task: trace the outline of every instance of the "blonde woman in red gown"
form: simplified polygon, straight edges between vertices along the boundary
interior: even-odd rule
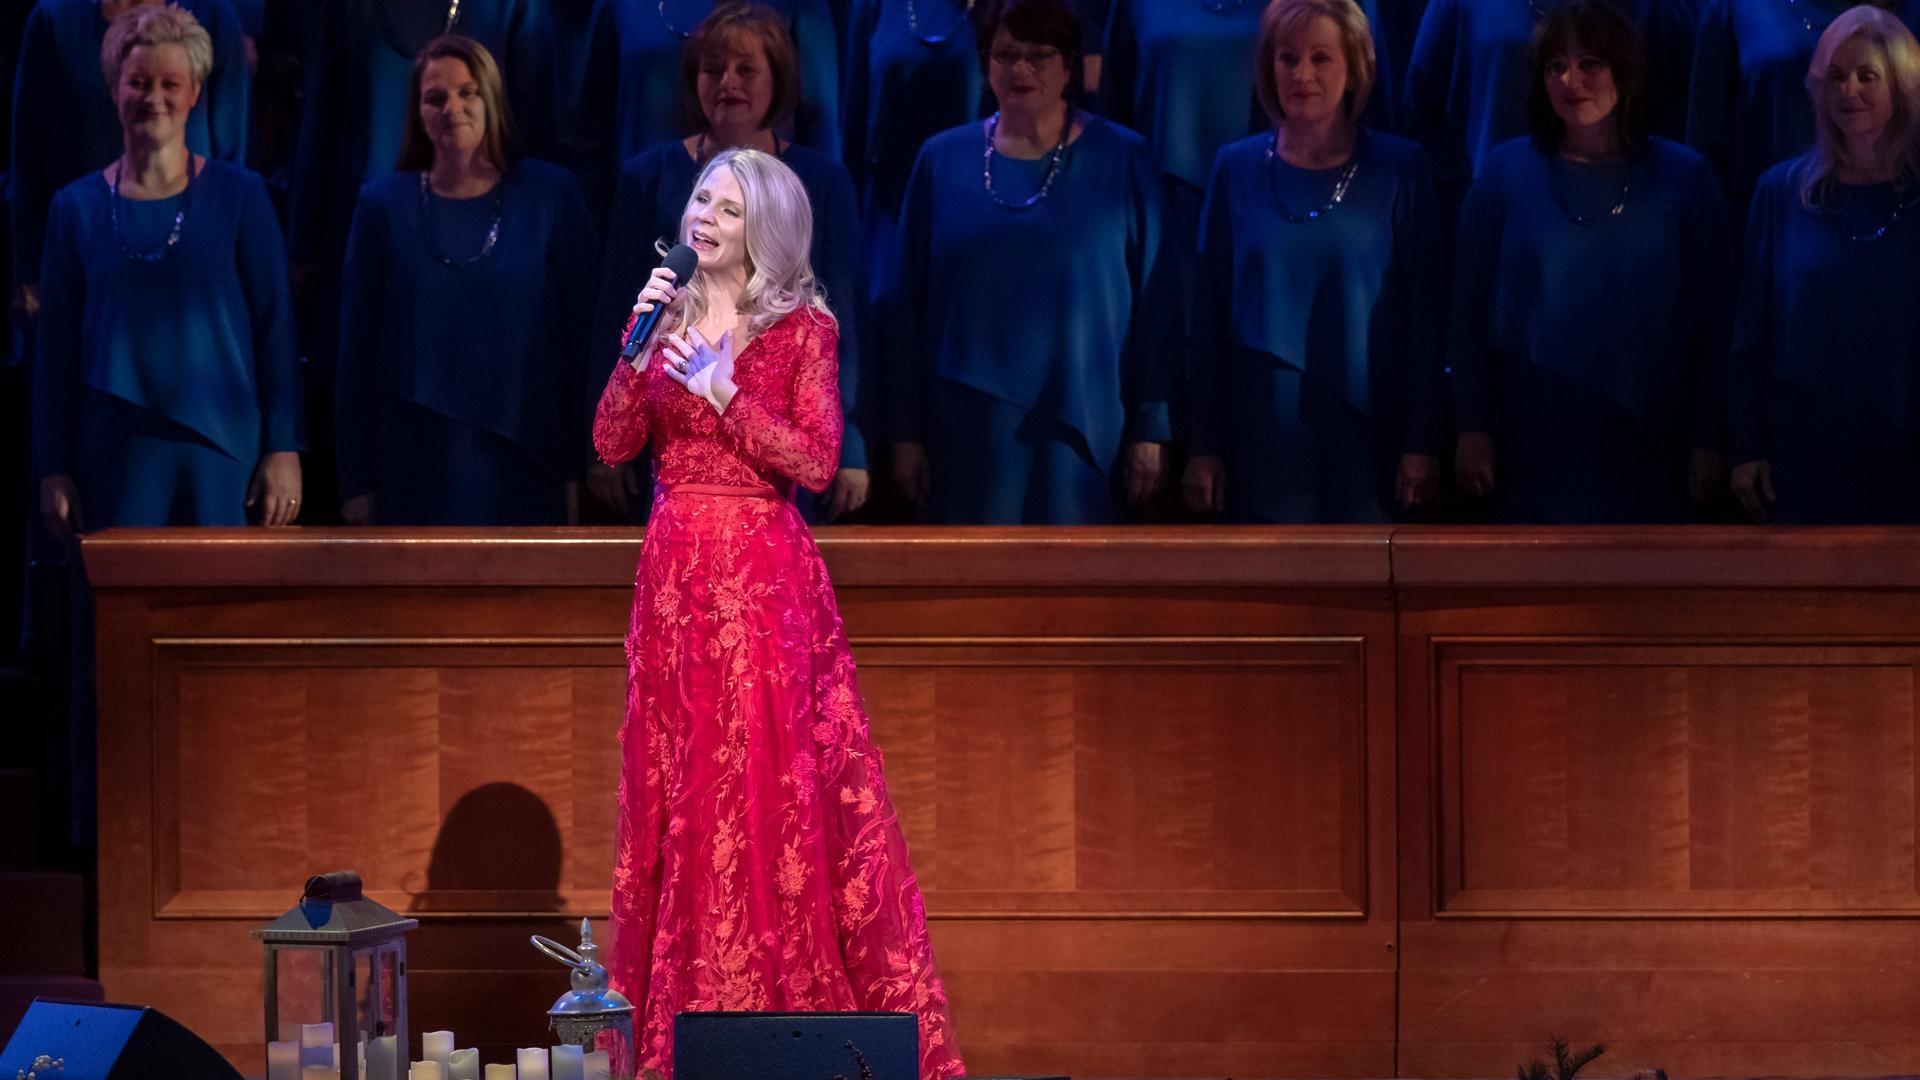
[[[699,270],[680,290],[659,270],[641,293],[634,313],[669,305],[662,331],[636,364],[618,362],[599,402],[593,433],[598,454],[609,466],[628,461],[651,442],[659,471],[626,644],[629,672],[613,906],[613,980],[635,1002],[639,1067],[671,1076],[673,1017],[687,1010],[905,1011],[918,1015],[922,1080],[964,1076],[927,930],[924,907],[870,735],[851,657],[821,556],[788,497],[795,482],[820,491],[834,478],[842,427],[836,368],[838,332],[808,265],[812,214],[801,183],[778,158],[752,150],[729,150],[704,167],[683,216],[680,238],[700,255]]]

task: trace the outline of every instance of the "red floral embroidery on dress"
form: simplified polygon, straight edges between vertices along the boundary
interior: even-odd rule
[[[609,464],[629,460],[652,442],[660,481],[640,563],[627,646],[629,677],[613,902],[612,981],[637,1004],[639,1066],[671,1076],[673,1016],[688,1009],[905,1010],[919,1017],[922,1080],[964,1076],[927,930],[924,906],[883,777],[828,577],[809,532],[786,500],[673,490],[679,484],[790,491],[794,483],[823,489],[836,466],[842,425],[837,385],[837,332],[829,320],[802,311],[783,318],[737,355],[738,392],[723,416],[664,376],[657,352],[644,374],[617,363],[596,412],[594,447]]]

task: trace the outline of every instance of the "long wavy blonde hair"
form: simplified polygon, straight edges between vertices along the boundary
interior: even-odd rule
[[[1896,15],[1877,7],[1862,4],[1840,14],[1818,38],[1805,83],[1815,111],[1816,141],[1795,169],[1798,193],[1803,205],[1812,208],[1822,200],[1842,169],[1882,163],[1852,161],[1845,139],[1827,110],[1827,71],[1834,55],[1844,43],[1859,35],[1880,51],[1886,62],[1885,78],[1889,84],[1893,112],[1877,148],[1894,177],[1895,186],[1910,187],[1920,175],[1920,156],[1914,140],[1920,125],[1920,43]]]
[[[792,311],[807,308],[830,320],[835,319],[809,261],[814,219],[806,190],[793,170],[773,155],[745,148],[722,151],[705,166],[694,183],[696,194],[718,168],[729,168],[742,188],[744,208],[744,234],[750,275],[738,303],[738,313],[747,317],[749,334],[756,336]],[[678,326],[696,325],[709,311],[705,276],[698,272],[682,291]],[[684,208],[680,241],[686,243]]]

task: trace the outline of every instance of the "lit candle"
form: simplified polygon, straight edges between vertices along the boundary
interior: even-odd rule
[[[510,1064],[487,1064],[485,1067],[484,1080],[518,1080],[515,1066]]]
[[[517,1051],[518,1080],[549,1080],[549,1054],[545,1048],[522,1048]]]
[[[480,1080],[478,1054],[477,1049],[469,1048],[455,1051],[449,1056],[446,1068],[447,1080]]]
[[[607,1051],[592,1051],[584,1055],[583,1063],[584,1073],[584,1080],[611,1080],[611,1054]]]
[[[324,1066],[331,1066],[333,1061],[331,1049],[334,1043],[334,1029],[332,1023],[302,1024],[301,1049],[300,1061],[303,1066],[319,1065]]]
[[[388,1035],[375,1038],[367,1045],[365,1080],[398,1080],[397,1071],[398,1052],[396,1035]]]
[[[551,1080],[584,1080],[584,1049],[577,1045],[557,1045],[552,1047],[550,1056],[551,1068]]]
[[[439,1063],[445,1072],[450,1057],[455,1049],[455,1035],[449,1030],[425,1032],[422,1036],[422,1059]]]
[[[268,1080],[299,1080],[300,1069],[301,1049],[299,1044],[291,1041],[274,1041],[268,1043],[267,1056]]]
[[[410,1080],[445,1080],[445,1072],[440,1062],[436,1061],[420,1061],[411,1063]]]

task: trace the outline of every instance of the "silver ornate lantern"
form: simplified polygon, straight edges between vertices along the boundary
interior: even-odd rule
[[[634,1037],[634,1006],[620,993],[609,988],[606,968],[595,959],[599,948],[592,939],[590,919],[581,919],[581,942],[577,952],[538,934],[530,939],[537,950],[571,967],[571,990],[560,997],[549,1011],[550,1026],[560,1043],[578,1045],[589,1052],[599,1049],[609,1050],[612,1080],[635,1080],[637,1052]]]
[[[398,1048],[408,1048],[406,970],[406,934],[419,926],[418,920],[400,915],[363,895],[361,878],[355,872],[337,872],[311,877],[298,904],[284,915],[251,933],[264,946],[265,1037],[269,1044],[280,1039],[280,954],[286,950],[313,950],[320,955],[319,1021],[334,1024],[341,1080],[361,1080],[360,1042],[394,1034]],[[396,1080],[391,1076],[374,1076],[369,1080]]]

